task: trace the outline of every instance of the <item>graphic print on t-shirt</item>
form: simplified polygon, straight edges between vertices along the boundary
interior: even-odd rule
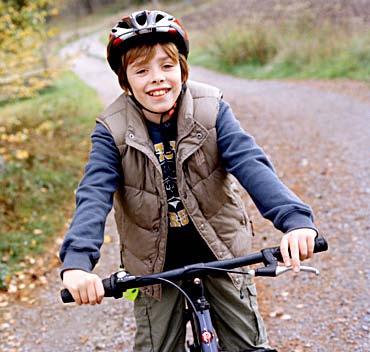
[[[176,141],[169,141],[170,150],[165,150],[163,143],[158,143],[154,145],[155,152],[160,163],[162,169],[165,188],[167,197],[169,221],[170,227],[181,227],[185,226],[189,224],[189,218],[185,208],[184,207],[179,196],[178,191],[176,179],[176,168],[175,159]]]

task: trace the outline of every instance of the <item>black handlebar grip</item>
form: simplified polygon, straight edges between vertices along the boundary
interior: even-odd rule
[[[320,235],[315,238],[314,249],[314,253],[322,252],[328,250],[328,244],[324,237],[321,235]],[[278,261],[283,262],[283,259],[279,247],[276,247],[272,248],[272,253],[273,255]],[[290,249],[289,252],[290,254]]]
[[[314,253],[321,252],[328,250],[328,244],[324,237],[320,235],[321,236],[317,236],[315,239]]]
[[[62,289],[61,292],[61,298],[63,303],[70,303],[74,302],[74,299],[68,289]]]
[[[114,288],[112,286],[111,277],[102,280],[102,281],[104,289],[104,296],[107,297],[112,297]],[[61,293],[61,298],[63,303],[70,303],[75,302],[75,301],[68,289],[62,289],[60,295]]]

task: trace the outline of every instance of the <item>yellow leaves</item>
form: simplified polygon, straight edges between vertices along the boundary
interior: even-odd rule
[[[41,133],[43,133],[48,132],[52,130],[54,125],[53,124],[51,121],[47,120],[42,123],[36,128],[36,132]]]
[[[37,245],[37,241],[34,239],[33,238],[30,242],[30,246],[31,248],[35,248]]]
[[[55,16],[59,15],[59,9],[55,7],[56,8],[52,8],[49,12],[50,17],[51,16]]]
[[[12,133],[6,133],[6,129],[3,125],[0,130],[0,155],[2,155],[7,162],[13,158],[20,160],[27,160],[30,156],[30,152],[22,148],[17,149],[17,144],[24,144],[29,138],[29,129],[24,129],[15,133],[11,134]]]
[[[30,158],[29,157],[29,152],[25,150],[16,150],[15,155],[15,156],[18,160],[22,160]]]
[[[22,131],[21,131],[14,134],[5,134],[5,133],[1,135],[1,140],[10,143],[19,143],[27,141],[28,137],[28,134],[27,134]]]
[[[56,28],[51,28],[47,30],[47,36],[49,37],[53,37],[59,34],[60,32],[60,30]]]
[[[30,97],[50,83],[51,72],[49,72],[48,57],[44,54],[50,51],[45,47],[48,40],[56,33],[52,29],[48,29],[46,25],[46,19],[58,13],[58,11],[54,8],[55,0],[39,0],[35,1],[26,1],[20,6],[14,7],[11,2],[1,6],[2,10],[0,13],[0,44],[1,48],[0,57],[0,96],[4,99],[20,97]],[[44,74],[39,75],[41,68]]]

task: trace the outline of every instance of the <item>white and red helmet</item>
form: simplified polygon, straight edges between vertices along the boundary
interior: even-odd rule
[[[118,73],[118,70],[121,65],[121,57],[124,52],[133,47],[141,43],[145,43],[167,41],[173,42],[177,47],[180,53],[187,58],[189,51],[189,42],[188,35],[181,23],[174,16],[162,11],[149,11],[145,10],[132,13],[131,15],[123,18],[112,28],[109,38],[109,43],[107,49],[107,58],[111,68],[114,72]]]

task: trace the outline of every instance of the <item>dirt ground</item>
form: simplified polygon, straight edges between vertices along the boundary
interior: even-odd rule
[[[308,263],[320,269],[321,275],[315,278],[307,274],[287,275],[276,279],[258,278],[260,308],[265,318],[271,344],[280,351],[311,351],[315,352],[348,351],[364,352],[370,350],[369,334],[370,324],[370,273],[368,259],[370,252],[370,162],[370,91],[367,85],[349,81],[329,82],[320,81],[292,82],[243,80],[219,74],[197,67],[192,67],[191,78],[218,86],[223,90],[225,99],[229,102],[244,128],[253,135],[271,158],[279,175],[287,185],[314,208],[316,223],[329,242],[329,251],[316,256]],[[135,330],[131,304],[122,300],[105,299],[101,306],[83,307],[61,304],[58,296],[61,285],[57,267],[47,274],[44,288],[37,290],[31,302],[0,303],[0,351],[40,352],[45,351],[131,351],[133,334]],[[73,59],[73,70],[86,82],[97,90],[106,105],[121,93],[116,80],[103,59],[104,51],[96,35],[73,43],[64,49],[63,54]],[[117,236],[112,217],[107,220],[106,234],[113,240],[104,244],[101,261],[96,270],[98,274],[104,277],[117,269],[118,261]],[[280,235],[267,221],[261,219],[247,195],[245,200],[255,224],[256,235],[254,249],[278,244]],[[357,0],[366,8],[367,1]]]

